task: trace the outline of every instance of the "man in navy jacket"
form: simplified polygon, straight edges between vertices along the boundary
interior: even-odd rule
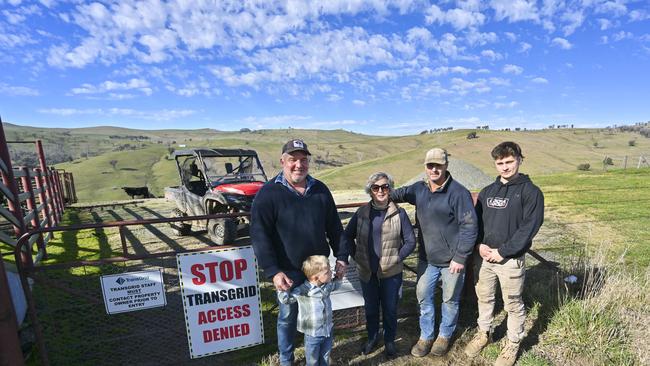
[[[327,186],[309,175],[309,166],[311,154],[303,140],[292,139],[283,146],[281,160],[282,172],[265,184],[257,194],[252,207],[250,233],[253,247],[258,263],[268,278],[272,278],[277,291],[288,291],[306,280],[301,268],[303,261],[308,257],[314,255],[329,256],[331,248],[337,260],[335,269],[337,277],[342,278],[347,268],[348,254],[345,248],[340,245],[342,226],[332,195]],[[294,340],[296,331],[298,308],[297,304],[279,304],[279,312],[277,322],[277,332],[280,361],[281,365],[291,365],[294,360]]]
[[[437,356],[445,355],[449,347],[449,343],[457,324],[460,299],[464,281],[466,260],[472,252],[477,236],[477,219],[470,192],[453,178],[448,171],[448,153],[443,149],[435,148],[428,151],[425,157],[425,180],[406,187],[400,188],[391,193],[391,198],[396,202],[408,202],[416,206],[416,224],[419,228],[418,235],[419,250],[418,279],[416,293],[420,308],[420,336],[418,342],[411,348],[411,354],[417,357],[423,357],[430,353]],[[442,283],[441,325],[434,343],[435,325],[435,310],[434,297],[439,279]]]
[[[465,353],[471,357],[476,357],[489,341],[494,308],[497,283],[500,284],[504,305],[507,314],[507,332],[508,342],[497,359],[495,365],[500,366],[510,366],[515,363],[520,343],[524,334],[525,310],[522,294],[524,286],[525,272],[525,253],[531,247],[533,238],[543,223],[544,213],[544,198],[540,189],[532,183],[528,176],[519,172],[523,157],[520,146],[513,142],[503,142],[495,147],[491,153],[499,175],[494,182],[483,189],[479,194],[476,208],[480,223],[479,237],[477,246],[480,257],[478,259],[478,279],[475,287],[478,300],[478,332],[465,348]]]

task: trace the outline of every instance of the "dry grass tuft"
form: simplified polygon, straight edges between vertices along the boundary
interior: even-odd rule
[[[623,255],[615,262],[608,261],[603,248],[596,256],[590,259],[582,257],[575,262],[572,273],[578,274],[580,286],[564,296],[557,312],[553,316],[543,340],[550,346],[549,357],[558,363],[568,363],[599,365],[628,365],[648,363],[649,347],[646,340],[648,327],[650,327],[650,269],[636,270],[624,264]]]

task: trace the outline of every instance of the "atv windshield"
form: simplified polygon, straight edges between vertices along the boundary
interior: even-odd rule
[[[266,182],[266,177],[262,169],[259,167],[257,159],[253,156],[215,157],[207,157],[203,156],[202,160],[204,164],[205,174],[212,186],[226,183],[249,182],[257,181]]]

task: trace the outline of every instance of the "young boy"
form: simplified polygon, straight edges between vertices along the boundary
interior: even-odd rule
[[[333,342],[333,336],[332,331],[333,327],[332,308],[330,297],[330,293],[340,287],[340,281],[332,281],[332,273],[327,256],[315,255],[307,258],[303,263],[302,269],[307,279],[306,281],[289,292],[285,291],[278,291],[278,298],[281,303],[286,304],[298,302],[298,315],[297,330],[304,333],[304,341],[306,362],[307,366],[329,366],[329,357]]]

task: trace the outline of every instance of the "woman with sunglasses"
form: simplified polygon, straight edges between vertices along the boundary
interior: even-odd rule
[[[343,234],[342,243],[346,245],[357,264],[365,305],[366,326],[368,337],[361,350],[364,355],[371,353],[378,343],[380,337],[379,326],[380,305],[383,318],[384,353],[389,359],[397,354],[395,342],[397,323],[397,308],[402,278],[403,260],[415,249],[415,238],[412,225],[405,211],[390,200],[390,192],[394,185],[392,177],[385,172],[378,172],[371,175],[368,179],[365,190],[371,196],[371,201],[358,209],[349,222]]]

